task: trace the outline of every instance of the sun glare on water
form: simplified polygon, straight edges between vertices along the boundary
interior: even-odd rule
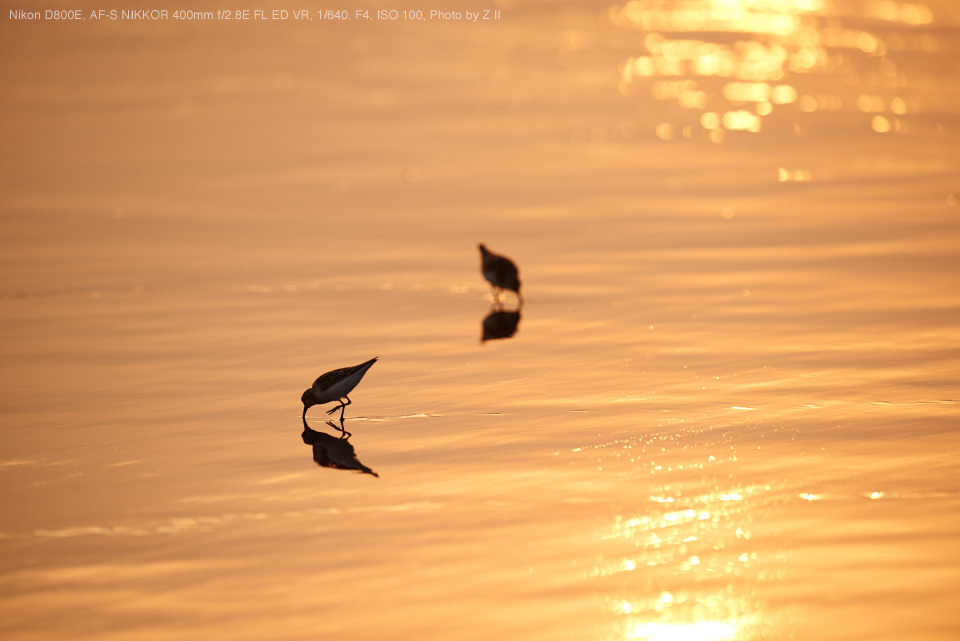
[[[659,139],[699,138],[716,143],[725,142],[729,131],[751,136],[767,130],[771,122],[788,135],[799,135],[808,114],[842,113],[861,129],[878,133],[907,133],[915,129],[906,117],[926,111],[923,100],[906,101],[904,95],[912,90],[916,74],[899,62],[904,51],[934,51],[940,46],[934,34],[917,35],[914,28],[932,22],[932,11],[923,3],[897,3],[885,0],[864,3],[862,16],[849,14],[842,6],[827,0],[687,0],[676,4],[653,0],[635,0],[611,6],[607,16],[612,25],[638,33],[639,50],[620,64],[619,89],[624,96],[648,97],[674,104],[683,111],[669,121],[648,124]]]
[[[723,641],[735,639],[737,634],[737,626],[733,623],[725,621],[702,621],[687,623],[646,623],[640,622],[632,625],[625,639],[634,640],[661,641]]]

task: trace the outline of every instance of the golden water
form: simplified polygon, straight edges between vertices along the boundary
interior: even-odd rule
[[[0,20],[0,261],[2,380],[0,473],[0,635],[5,639],[539,639],[546,640],[954,639],[960,631],[960,463],[960,206],[960,12],[952,2],[642,0],[626,3],[504,3],[499,23],[368,24],[175,22],[52,23]],[[526,302],[511,338],[480,341],[491,303],[475,246],[481,241],[519,263]],[[299,394],[319,373],[381,357],[351,396],[344,443],[314,407],[304,434]]]

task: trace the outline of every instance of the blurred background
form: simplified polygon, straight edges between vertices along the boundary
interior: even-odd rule
[[[92,19],[92,3],[7,3],[0,18],[0,430],[0,633],[5,639],[332,638],[437,639],[954,639],[960,628],[954,601],[960,574],[960,411],[960,7],[946,0],[722,0],[364,4],[348,0],[336,6],[237,2],[168,7],[166,19]],[[300,394],[320,373],[381,357],[350,396],[344,440],[317,406],[302,422]],[[480,271],[479,242],[518,264],[524,300],[495,301]],[[487,20],[431,19],[430,11],[490,13]],[[79,10],[83,20],[44,19],[47,11]],[[373,20],[379,9],[397,10],[397,19]]]

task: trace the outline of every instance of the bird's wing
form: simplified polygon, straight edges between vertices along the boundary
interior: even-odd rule
[[[346,368],[340,368],[326,373],[317,378],[313,384],[313,388],[319,391],[322,391],[328,389],[348,375],[355,368],[351,367]]]

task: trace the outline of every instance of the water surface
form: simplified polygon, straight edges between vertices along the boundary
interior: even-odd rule
[[[953,639],[960,630],[955,598],[958,585],[960,303],[959,13],[950,2],[640,2],[508,4],[497,24],[17,23],[3,16],[0,322],[2,327],[0,631],[8,639],[328,638],[449,639]],[[317,375],[380,356],[350,399],[347,443],[314,407],[305,433],[298,396]],[[483,321],[497,309],[479,272],[480,241],[519,263],[526,302],[504,338],[483,341]]]

